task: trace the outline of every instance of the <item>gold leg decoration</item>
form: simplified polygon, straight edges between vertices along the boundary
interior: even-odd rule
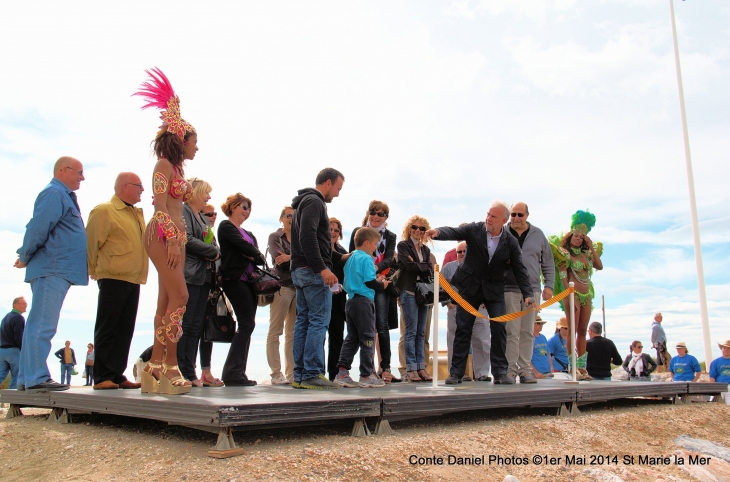
[[[173,343],[178,343],[183,333],[183,331],[181,323],[183,316],[186,311],[186,307],[183,306],[174,311],[169,313],[170,322],[166,325],[165,330],[168,339]],[[176,332],[172,334],[173,327],[176,328]]]
[[[155,315],[155,318],[159,318],[162,322],[162,325],[158,327],[155,331],[155,336],[156,340],[162,344],[163,346],[166,345],[166,340],[164,336],[164,322],[163,318],[158,315]]]

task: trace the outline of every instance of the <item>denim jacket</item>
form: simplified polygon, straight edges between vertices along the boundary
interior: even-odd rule
[[[39,194],[34,205],[33,217],[27,225],[22,247],[17,250],[21,263],[27,263],[25,281],[28,282],[44,276],[56,276],[64,279],[75,285],[88,285],[87,252],[85,228],[80,214],[69,194],[71,190],[60,181],[54,178]]]

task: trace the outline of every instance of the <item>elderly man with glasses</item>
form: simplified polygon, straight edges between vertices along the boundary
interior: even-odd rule
[[[82,163],[74,158],[65,156],[58,159],[54,165],[52,181],[39,193],[34,205],[33,216],[27,225],[22,247],[17,250],[18,258],[15,262],[15,268],[26,268],[25,281],[30,283],[34,302],[27,320],[22,345],[18,378],[18,388],[32,392],[41,392],[67,390],[70,386],[52,381],[46,361],[51,349],[51,341],[56,332],[62,306],[70,285],[88,285],[86,238],[84,226],[75,192],[85,178]]]
[[[508,231],[516,238],[521,249],[523,263],[528,273],[533,293],[542,292],[542,300],[548,300],[553,296],[554,274],[554,263],[551,247],[544,233],[537,227],[528,222],[529,212],[528,206],[523,202],[516,202],[510,210],[511,222],[507,224]],[[519,375],[521,383],[536,383],[537,379],[532,374],[531,360],[534,340],[533,327],[537,312],[531,311],[521,317],[506,323],[507,344],[506,355],[509,364],[508,373],[509,378],[515,378]],[[520,288],[509,264],[505,273],[505,291],[504,295],[507,313],[519,312],[526,309]],[[544,281],[544,289],[541,290],[541,274]]]
[[[95,207],[89,215],[87,230],[88,271],[92,279],[97,281],[99,292],[94,338],[96,356],[93,365],[94,389],[130,389],[139,388],[140,384],[127,380],[124,374],[127,366],[129,351],[135,326],[140,293],[140,285],[146,283],[148,271],[148,258],[144,250],[143,236],[145,225],[142,209],[134,206],[140,201],[144,188],[138,175],[130,172],[123,172],[118,175],[114,188],[115,193],[110,200]]]

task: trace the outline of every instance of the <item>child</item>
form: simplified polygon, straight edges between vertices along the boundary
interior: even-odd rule
[[[343,343],[338,363],[339,372],[334,381],[343,387],[357,387],[372,388],[384,386],[384,381],[373,374],[373,356],[376,327],[374,296],[376,289],[385,289],[390,282],[376,277],[376,272],[371,255],[375,250],[381,237],[380,232],[375,229],[363,227],[356,232],[354,240],[356,248],[347,261],[344,268],[345,273],[343,287],[349,298],[345,305],[347,335]],[[359,346],[360,352],[360,376],[359,383],[355,383],[348,373]]]

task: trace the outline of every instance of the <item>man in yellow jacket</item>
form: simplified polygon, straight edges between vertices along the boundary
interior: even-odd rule
[[[91,211],[86,229],[89,276],[100,286],[94,337],[96,352],[93,371],[94,377],[94,389],[130,389],[139,388],[141,384],[130,381],[124,376],[136,320],[141,284],[145,284],[148,272],[148,258],[145,252],[143,241],[145,227],[142,209],[133,206],[140,201],[144,189],[139,177],[135,173],[123,172],[118,175],[115,184],[115,194],[110,201],[99,205]]]

